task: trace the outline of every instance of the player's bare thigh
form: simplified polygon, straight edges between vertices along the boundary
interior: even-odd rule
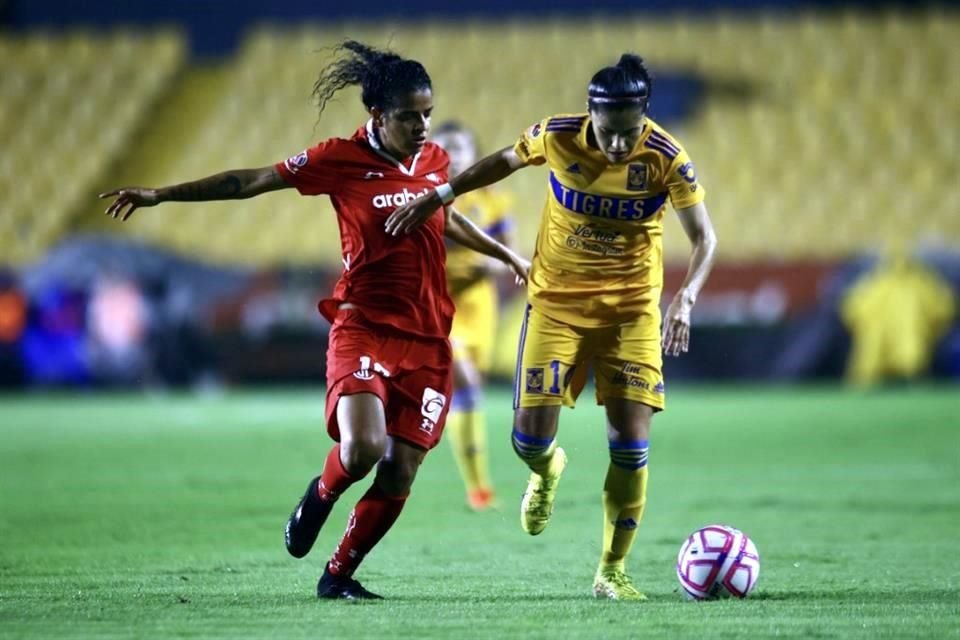
[[[557,433],[561,405],[536,406],[524,408],[522,407],[515,410],[514,419],[514,428],[525,435],[541,439],[554,439]]]
[[[337,418],[340,430],[341,460],[349,474],[364,475],[378,463],[376,482],[386,494],[400,496],[408,494],[421,464],[427,453],[427,449],[387,435],[384,407],[379,397],[370,393],[358,393],[339,397],[337,405]]]
[[[336,413],[340,434],[340,454],[342,463],[347,472],[355,476],[366,475],[383,457],[387,449],[387,441],[385,410],[382,402],[378,396],[372,393],[356,393],[340,396],[337,401]]]
[[[607,435],[609,441],[625,441],[648,440],[654,412],[654,408],[641,402],[622,398],[613,397],[605,399],[604,403],[607,420]]]

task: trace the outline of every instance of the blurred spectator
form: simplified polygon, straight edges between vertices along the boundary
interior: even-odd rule
[[[114,275],[107,275],[98,279],[92,287],[88,309],[88,332],[90,343],[90,364],[93,374],[98,381],[111,384],[145,383],[149,368],[149,359],[146,347],[146,337],[149,324],[148,309],[143,294],[135,281],[125,277]]]
[[[0,270],[0,386],[20,386],[24,381],[25,376],[20,349],[22,336],[26,326],[27,314],[27,302],[22,292],[20,291],[13,273]]]
[[[90,379],[86,347],[85,324],[85,298],[81,293],[54,285],[39,291],[31,302],[33,307],[28,315],[28,323],[22,339],[22,351],[28,379],[32,383],[43,385],[78,384],[88,383]]]
[[[849,290],[842,304],[841,311],[844,323],[852,335],[852,349],[848,363],[847,381],[867,387],[886,380],[910,380],[922,375],[928,370],[937,344],[949,328],[956,307],[952,288],[939,275],[918,261],[903,256],[880,262],[873,272],[866,275]]]

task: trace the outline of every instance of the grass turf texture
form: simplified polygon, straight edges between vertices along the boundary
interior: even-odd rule
[[[601,532],[599,493],[607,462],[602,413],[589,402],[563,414],[560,440],[570,457],[553,520],[543,536],[526,537],[518,524],[518,506],[527,473],[509,449],[510,399],[503,390],[488,393],[493,472],[502,502],[501,511],[469,514],[446,442],[428,457],[399,524],[367,559],[356,577],[390,599],[379,603],[317,602],[313,594],[317,575],[342,532],[348,510],[365,489],[355,486],[339,504],[311,556],[300,562],[287,556],[281,542],[285,518],[328,451],[321,393],[237,393],[215,398],[115,396],[33,396],[0,398],[0,478],[3,484],[0,534],[0,633],[1,637],[374,637],[384,634],[412,637],[733,637],[960,637],[960,567],[956,535],[960,514],[960,438],[957,388],[931,388],[862,395],[830,389],[673,388],[670,410],[656,418],[651,451],[651,486],[647,514],[628,566],[651,600],[644,604],[595,601],[589,596]],[[759,587],[748,601],[686,603],[679,594],[673,567],[679,546],[690,530],[711,522],[731,523],[753,536],[763,560]]]

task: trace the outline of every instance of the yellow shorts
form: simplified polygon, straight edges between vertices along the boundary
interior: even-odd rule
[[[573,407],[587,380],[588,370],[592,367],[596,383],[597,402],[602,405],[606,399],[619,398],[640,402],[661,411],[665,407],[660,330],[660,310],[653,302],[648,311],[630,324],[593,328],[576,327],[547,316],[528,305],[521,331],[515,385],[514,408],[563,405]]]
[[[492,281],[482,281],[470,287],[453,298],[456,309],[450,337],[455,360],[468,360],[474,364],[480,372],[487,372],[491,364],[496,329],[497,297],[496,287]]]

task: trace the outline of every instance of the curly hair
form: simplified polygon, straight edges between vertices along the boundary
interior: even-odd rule
[[[405,59],[390,50],[380,50],[353,40],[347,40],[334,47],[334,55],[339,57],[322,69],[312,90],[321,115],[329,101],[337,92],[348,86],[360,85],[362,92],[362,102],[368,110],[375,107],[385,111],[396,105],[399,98],[412,92],[432,89],[431,79],[422,64],[414,60]]]

